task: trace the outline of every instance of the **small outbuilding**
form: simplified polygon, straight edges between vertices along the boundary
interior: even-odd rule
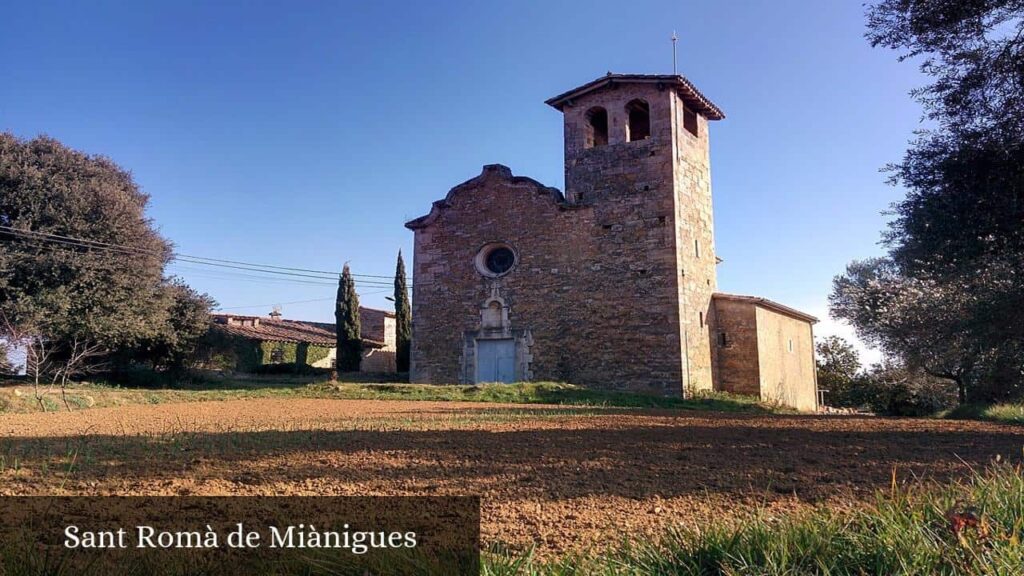
[[[818,407],[813,335],[813,325],[818,321],[815,317],[765,298],[717,293],[712,296],[716,319],[716,380],[719,390],[740,394],[759,396],[762,401],[773,402],[811,412]]]

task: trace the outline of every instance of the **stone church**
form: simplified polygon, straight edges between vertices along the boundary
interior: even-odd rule
[[[485,166],[480,175],[451,189],[427,214],[406,224],[415,234],[411,381],[426,383],[564,381],[597,388],[634,391],[677,397],[712,390],[749,394],[805,410],[818,407],[812,332],[816,318],[763,298],[717,293],[716,270],[709,150],[709,124],[724,118],[723,112],[681,75],[609,74],[546,101],[564,115],[565,193],[497,165]]]

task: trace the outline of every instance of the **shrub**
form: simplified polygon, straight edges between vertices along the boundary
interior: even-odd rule
[[[816,343],[816,357],[818,385],[819,390],[825,391],[825,402],[828,406],[837,407],[858,407],[858,400],[854,392],[855,384],[861,368],[858,354],[853,346],[845,340],[837,336],[827,336]]]
[[[982,420],[1013,424],[1024,424],[1024,404],[1016,403],[1003,403],[1001,404],[966,404],[958,406],[944,414],[944,418],[953,419]]]
[[[848,393],[850,400],[853,404],[866,407],[877,414],[893,416],[929,416],[955,406],[957,401],[955,384],[950,381],[929,376],[925,373],[889,363],[885,363],[875,366],[855,379]]]

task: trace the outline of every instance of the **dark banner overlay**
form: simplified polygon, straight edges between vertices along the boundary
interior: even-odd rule
[[[278,574],[405,575],[478,575],[480,570],[480,500],[475,497],[0,497],[0,573],[7,575],[73,574],[78,575],[271,575]]]

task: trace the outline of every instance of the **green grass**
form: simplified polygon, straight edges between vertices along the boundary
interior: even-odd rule
[[[96,407],[259,398],[315,398],[546,404],[599,408],[649,408],[757,413],[785,412],[781,407],[760,402],[757,398],[720,393],[710,393],[687,399],[662,397],[636,393],[591,390],[583,387],[559,383],[534,383],[467,385],[438,385],[347,382],[343,383],[311,382],[309,378],[283,376],[274,378],[244,379],[227,379],[186,383],[167,388],[134,387],[129,388],[106,384],[77,384],[67,390],[68,402],[74,410]],[[31,387],[23,383],[7,383],[0,388],[0,413],[39,412],[40,407]],[[64,410],[59,389],[45,388],[43,401],[47,411]]]
[[[777,408],[760,403],[756,398],[720,393],[707,394],[688,399],[662,397],[636,393],[600,391],[562,383],[521,383],[517,384],[491,384],[464,386],[446,386],[411,384],[341,384],[337,388],[338,397],[354,399],[374,399],[456,401],[532,404],[550,404],[595,407],[656,408],[698,410],[755,412],[774,412]]]
[[[943,418],[954,419],[981,420],[1014,424],[1024,424],[1024,404],[1004,403],[1006,404],[967,404],[959,406],[942,414]]]
[[[519,556],[492,552],[485,556],[485,576],[607,575],[614,576],[683,575],[743,575],[774,576],[819,575],[823,576],[870,575],[1020,575],[1024,569],[1024,548],[1021,543],[1024,520],[1024,480],[1019,469],[1003,463],[973,475],[969,481],[941,487],[930,486],[900,487],[879,495],[873,505],[846,511],[823,508],[776,521],[763,515],[738,526],[717,524],[695,529],[675,529],[655,543],[632,542],[605,554],[578,554],[547,562],[537,561],[529,555]],[[954,522],[967,522],[959,531],[954,528]]]

